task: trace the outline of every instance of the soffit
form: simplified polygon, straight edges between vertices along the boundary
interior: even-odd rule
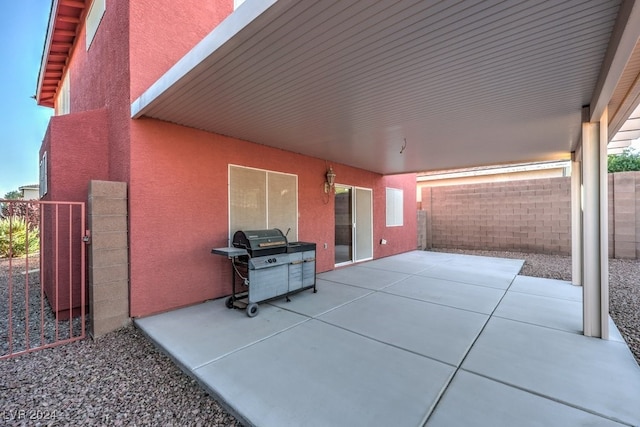
[[[52,6],[37,85],[36,100],[39,105],[50,107],[54,107],[54,100],[59,85],[63,78],[71,51],[74,45],[79,28],[80,20],[85,8],[85,0],[54,0]]]
[[[608,145],[609,153],[617,153],[621,152],[630,145],[636,139],[640,138],[640,39],[635,47],[632,55],[627,64],[614,93],[608,107],[610,112],[609,129],[610,144]]]
[[[132,104],[132,117],[151,117],[386,174],[568,158],[580,135],[582,107],[590,102],[617,15],[620,1],[586,0],[537,2],[525,1],[393,1],[323,2],[248,0]]]

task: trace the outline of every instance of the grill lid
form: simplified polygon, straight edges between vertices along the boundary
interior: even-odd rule
[[[255,230],[240,230],[235,232],[233,239],[233,246],[239,248],[243,248],[250,252],[254,256],[261,254],[268,251],[270,254],[286,252],[287,244],[287,239],[280,229],[274,228],[275,229]]]

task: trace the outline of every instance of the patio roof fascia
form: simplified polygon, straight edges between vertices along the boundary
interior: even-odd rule
[[[151,103],[163,95],[169,94],[179,89],[181,80],[191,71],[206,64],[207,59],[215,52],[220,51],[225,53],[233,48],[231,45],[239,44],[243,40],[249,39],[257,27],[248,25],[260,17],[268,18],[269,11],[274,12],[279,9],[288,7],[289,2],[280,0],[254,0],[249,7],[243,7],[244,3],[226,18],[154,83],[135,100],[131,103],[131,118],[135,119],[143,116]],[[237,43],[230,43],[235,38]]]
[[[590,106],[590,112],[589,121],[596,122],[602,117],[614,93],[627,64],[632,55],[640,37],[640,2],[632,0],[625,0],[621,5],[598,80]],[[635,107],[626,112],[628,116]],[[617,118],[611,117],[612,122]]]

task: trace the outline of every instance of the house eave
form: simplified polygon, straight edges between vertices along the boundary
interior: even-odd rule
[[[35,98],[38,105],[53,108],[55,104],[55,97],[60,84],[67,70],[67,65],[73,49],[76,43],[80,27],[81,19],[86,8],[85,0],[53,0],[43,50],[38,78]]]

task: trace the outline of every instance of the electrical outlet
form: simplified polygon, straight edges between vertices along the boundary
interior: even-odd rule
[[[382,245],[386,245],[387,243],[388,242],[384,239],[381,239],[380,244]]]
[[[324,249],[327,249],[328,248],[328,244],[326,243],[324,243]]]

